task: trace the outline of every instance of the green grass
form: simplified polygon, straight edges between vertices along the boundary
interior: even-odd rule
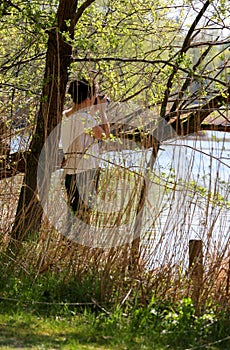
[[[149,300],[142,304],[137,288],[135,293],[126,300],[121,307],[115,292],[109,303],[101,298],[99,284],[95,274],[87,273],[81,280],[76,278],[64,280],[62,275],[42,274],[35,280],[29,275],[17,275],[14,270],[13,273],[0,272],[0,349],[47,349],[82,350],[86,349],[99,350],[175,350],[196,349],[215,350],[219,349],[230,350],[230,328],[229,307],[206,306],[198,317],[191,298],[183,298],[179,303],[167,299],[163,300],[149,295]],[[86,308],[84,303],[89,303]]]
[[[5,314],[0,316],[0,349],[56,349],[83,349],[97,350],[124,349],[139,349],[141,344],[138,341],[136,345],[134,340],[127,342],[130,344],[122,344],[123,340],[118,338],[118,334],[103,335],[101,332],[96,333],[96,329],[92,324],[92,318],[88,316],[80,315],[72,317],[64,317],[50,318],[39,317],[29,314],[22,313],[18,314],[10,315]],[[147,347],[143,347],[143,349],[147,349]]]
[[[174,310],[169,306],[163,310],[162,305],[156,303],[150,307],[136,308],[131,309],[129,314],[125,314],[119,307],[108,315],[104,313],[96,313],[91,311],[87,311],[80,313],[70,311],[65,308],[61,314],[54,316],[39,315],[38,310],[34,313],[26,310],[15,310],[3,307],[4,311],[0,313],[0,349],[64,349],[73,350],[77,349],[81,350],[88,349],[96,350],[125,349],[129,350],[194,349],[204,349],[212,350],[223,349],[227,350],[230,349],[230,338],[229,334],[230,324],[228,317],[225,313],[218,319],[212,314],[208,314],[198,317],[194,316],[192,306],[189,300],[185,300]]]
[[[40,317],[24,313],[19,314],[9,315],[5,314],[0,316],[0,348],[3,349],[80,349],[113,349],[106,345],[98,344],[90,326],[86,321],[85,317],[81,316],[69,318],[50,318]],[[103,344],[103,337],[101,341]]]

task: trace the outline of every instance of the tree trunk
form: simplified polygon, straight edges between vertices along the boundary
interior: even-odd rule
[[[66,24],[68,20],[73,21],[76,14],[77,5],[78,1],[74,0],[60,0],[56,18],[57,27],[51,29],[48,33],[49,37],[47,46],[46,63],[44,78],[44,82],[37,122],[36,129],[30,144],[30,151],[26,157],[25,168],[25,174],[23,184],[21,190],[16,216],[12,232],[12,238],[17,241],[21,241],[27,236],[28,232],[35,233],[39,231],[43,212],[41,204],[38,195],[38,189],[37,176],[39,155],[47,138],[54,128],[61,122],[66,86],[68,79],[68,71],[71,61],[72,47],[66,43],[61,33],[69,31]],[[59,138],[57,133],[54,148],[53,146],[54,154],[52,157],[57,155]],[[48,167],[49,171],[46,175],[47,187],[52,169]],[[71,33],[69,33],[72,38],[74,34],[74,25]]]

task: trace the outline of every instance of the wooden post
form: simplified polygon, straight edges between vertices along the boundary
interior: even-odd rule
[[[202,248],[203,244],[201,240],[190,240],[189,243],[189,268],[190,276],[192,287],[192,293],[191,297],[194,303],[195,308],[198,313],[199,311],[199,301],[203,283],[203,250]]]

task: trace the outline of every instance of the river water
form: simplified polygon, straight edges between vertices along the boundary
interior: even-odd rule
[[[147,196],[144,213],[142,217],[142,227],[141,232],[142,246],[147,262],[151,269],[161,264],[178,263],[187,264],[188,258],[188,247],[190,239],[201,239],[204,244],[204,255],[208,260],[215,256],[225,255],[229,253],[230,231],[230,139],[229,134],[221,132],[207,132],[201,135],[177,139],[163,143],[154,164],[153,170],[154,176],[152,180],[148,181]],[[147,169],[151,153],[150,151],[137,150],[117,152],[109,152],[105,157],[112,164],[119,164],[135,171],[139,169]],[[106,167],[107,162],[103,163]]]

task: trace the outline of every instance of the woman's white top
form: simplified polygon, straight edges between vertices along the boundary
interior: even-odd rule
[[[68,117],[66,115],[63,111],[63,118],[61,130],[61,139],[63,150],[65,154],[66,163],[64,164],[65,174],[74,174],[82,172],[91,169],[97,168],[99,164],[99,149],[98,142],[92,135],[92,128],[98,125],[91,115],[86,112],[76,112]]]

